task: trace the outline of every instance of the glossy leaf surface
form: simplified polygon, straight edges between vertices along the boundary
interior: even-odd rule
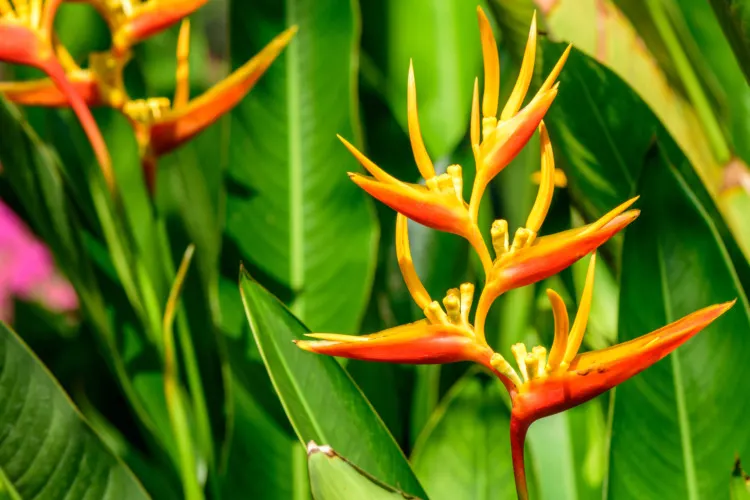
[[[374,271],[377,230],[369,198],[348,179],[347,171],[359,171],[358,163],[335,136],[339,134],[354,142],[358,141],[356,74],[358,56],[359,20],[356,6],[348,0],[287,0],[280,2],[232,2],[230,14],[231,47],[233,67],[243,63],[276,35],[291,25],[298,25],[299,32],[245,100],[232,112],[226,229],[244,262],[267,278],[263,282],[279,292],[295,313],[314,329],[354,333],[364,311]]]
[[[302,339],[307,330],[281,303],[243,271],[240,278],[240,288],[250,326],[264,362],[287,415],[300,440],[305,443],[311,440],[329,443],[369,473],[395,487],[420,497],[424,494],[405,457],[377,414],[348,375],[335,359],[305,352],[294,345],[293,340]]]

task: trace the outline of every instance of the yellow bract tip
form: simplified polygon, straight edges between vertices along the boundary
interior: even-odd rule
[[[567,347],[565,351],[564,362],[568,365],[573,360],[579,351],[586,328],[591,306],[595,273],[596,261],[596,252],[593,252],[588,267],[585,283],[578,310],[573,325],[571,329]]]
[[[635,196],[615,208],[587,227],[581,234],[581,236],[598,230],[610,222],[623,212],[639,199],[640,196]]]
[[[398,180],[388,174],[368,158],[355,147],[340,135],[336,134],[338,138],[350,152],[369,173],[379,181],[390,184],[398,183]]]
[[[528,39],[519,75],[513,90],[502,112],[500,120],[507,120],[516,114],[522,105],[529,87],[533,75],[535,60],[537,33],[536,13],[534,13],[532,20]]]
[[[420,128],[418,115],[417,104],[416,87],[412,60],[410,60],[408,79],[407,100],[407,111],[408,125],[410,140],[415,160],[418,168],[421,174],[425,179],[429,179],[435,176],[435,172],[434,167],[425,147]]]
[[[190,39],[190,19],[184,19],[181,24],[178,37],[177,50],[176,87],[173,104],[174,109],[184,106],[189,100],[189,94],[190,90],[189,81],[189,61]]]
[[[479,24],[484,66],[484,89],[482,107],[482,113],[484,117],[496,117],[498,108],[499,93],[500,87],[500,69],[499,56],[496,41],[493,34],[491,26],[481,7],[477,7],[477,11]]]
[[[570,52],[572,48],[572,44],[569,44],[554,67],[543,84],[540,88],[538,93],[541,93],[551,88],[560,74],[566,62]]]
[[[472,102],[470,128],[470,137],[472,146],[478,146],[480,142],[480,130],[479,101],[478,78],[475,78]]]
[[[340,334],[318,333],[312,333],[308,334],[305,334],[305,336],[321,340],[337,342],[343,342],[347,343],[358,342],[366,342],[369,340],[366,336],[346,335]]]
[[[432,300],[418,276],[415,269],[410,250],[408,234],[408,219],[402,214],[398,212],[396,223],[396,244],[397,260],[407,288],[415,302],[423,311],[432,301]]]
[[[526,227],[536,233],[538,233],[550,207],[554,191],[555,176],[554,157],[551,142],[544,122],[542,121],[539,126],[541,149],[541,180],[539,190],[535,201],[526,223]]]
[[[555,370],[560,364],[563,359],[566,349],[568,341],[569,325],[569,319],[566,307],[564,302],[560,295],[552,289],[547,289],[547,295],[552,307],[554,322],[554,338],[552,347],[550,351],[547,365],[547,369],[551,371]]]

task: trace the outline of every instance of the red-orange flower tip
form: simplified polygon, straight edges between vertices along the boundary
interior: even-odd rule
[[[117,53],[125,52],[134,45],[168,28],[206,4],[207,0],[151,0],[132,7],[132,13],[120,13],[126,18],[119,22],[115,19],[118,14],[105,12],[104,16],[112,16],[109,20],[113,32],[113,50]]]
[[[397,363],[424,364],[448,363],[474,359],[477,355],[473,352],[478,348],[471,337],[466,336],[458,327],[446,325],[429,325],[425,320],[417,323],[401,326],[372,335],[354,336],[327,334],[312,334],[308,336],[319,340],[309,341],[304,340],[296,342],[297,346],[307,351],[334,356],[373,361]]]
[[[638,199],[634,198],[617,207],[593,223],[582,227],[538,238],[533,230],[521,228],[517,231],[512,245],[505,251],[499,254],[495,261],[488,288],[498,295],[508,290],[537,282],[561,271],[603,244],[636,219],[640,213],[638,209],[625,210]]]
[[[291,40],[297,32],[297,26],[292,26],[274,38],[256,55],[226,78],[203,94],[182,106],[176,106],[148,119],[150,123],[150,145],[156,155],[161,155],[169,152],[192,138],[233,108],[243,99]]]
[[[655,331],[632,340],[604,349],[576,355],[567,366],[564,362],[558,367],[545,372],[544,376],[529,381],[520,387],[513,400],[513,414],[515,419],[529,424],[535,420],[564,410],[583,403],[614,387],[644,370],[668,355],[718,318],[734,305],[735,300],[721,304],[713,305],[692,313]]]

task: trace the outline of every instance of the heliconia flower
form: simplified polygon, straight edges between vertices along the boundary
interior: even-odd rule
[[[499,117],[497,116],[500,87],[500,67],[497,45],[489,22],[481,7],[477,7],[484,63],[484,88],[481,109],[481,141],[480,137],[480,113],[478,80],[475,81],[472,111],[471,140],[477,166],[477,173],[470,203],[472,215],[477,213],[478,203],[488,183],[501,171],[505,168],[527,143],[536,130],[557,94],[558,84],[555,83],[567,59],[571,46],[567,48],[532,100],[522,110],[521,107],[529,88],[533,73],[535,60],[537,37],[536,15],[533,16],[528,39],[519,75],[512,92]]]
[[[109,153],[100,131],[85,101],[68,79],[64,68],[56,54],[52,29],[54,18],[62,0],[14,0],[12,4],[9,0],[0,0],[0,61],[34,67],[45,72],[66,99],[78,118],[91,144],[105,179],[110,189],[114,189],[114,180]]]
[[[462,361],[471,361],[488,366],[494,353],[486,343],[478,340],[469,319],[474,293],[474,284],[464,283],[460,287],[448,290],[441,307],[440,303],[432,300],[418,277],[412,260],[409,246],[407,220],[401,213],[397,217],[396,244],[398,261],[408,289],[416,303],[423,311],[426,319],[369,335],[357,336],[323,333],[314,333],[307,336],[317,340],[296,342],[299,347],[307,351],[334,356],[381,362],[420,364],[438,364]],[[509,390],[512,384],[508,382]]]
[[[89,67],[83,70],[72,58],[65,48],[58,44],[55,49],[58,58],[73,89],[89,107],[107,106],[119,110],[128,99],[123,80],[123,70],[130,58],[130,53],[115,57],[111,52],[97,52],[89,54]],[[50,78],[18,82],[0,82],[0,94],[12,102],[23,105],[50,107],[69,107],[69,101],[67,97]]]
[[[511,245],[507,220],[497,220],[492,224],[491,235],[496,258],[478,303],[476,328],[479,336],[483,335],[486,314],[494,300],[506,291],[538,282],[560,272],[603,244],[637,218],[639,210],[625,210],[636,201],[637,197],[627,201],[609,212],[592,224],[548,236],[536,237],[551,204],[555,183],[554,157],[551,142],[543,120],[539,126],[542,159],[539,191],[525,226],[517,229]]]
[[[396,249],[399,267],[411,296],[424,313],[426,319],[370,335],[351,336],[328,333],[310,333],[312,340],[297,341],[299,348],[316,353],[381,362],[422,364],[473,361],[494,372],[511,396],[511,443],[518,498],[528,499],[523,459],[524,441],[529,426],[533,421],[585,402],[642,371],[670,353],[725,312],[732,302],[708,307],[642,337],[603,350],[579,354],[592,300],[596,249],[636,219],[640,212],[629,208],[638,197],[621,204],[591,224],[552,235],[538,236],[548,212],[556,185],[564,184],[564,173],[555,169],[552,145],[543,118],[557,92],[556,80],[569,51],[565,52],[535,97],[521,110],[532,76],[537,31],[533,21],[519,79],[498,121],[499,63],[497,48],[486,18],[479,8],[479,17],[485,66],[485,84],[480,137],[478,80],[475,85],[469,134],[478,171],[468,206],[464,201],[460,166],[450,166],[445,174],[437,175],[424,145],[419,127],[413,69],[410,65],[407,97],[409,134],[417,166],[427,185],[407,184],[386,173],[344,139],[343,143],[373,177],[350,173],[352,180],[373,196],[396,210]],[[512,289],[536,283],[558,273],[588,254],[592,255],[578,312],[571,328],[564,302],[554,291],[548,291],[555,319],[555,339],[550,351],[539,345],[529,351],[523,343],[511,346],[517,369],[487,344],[484,329],[490,307],[499,296]],[[486,277],[471,325],[469,317],[475,288],[469,282],[448,291],[442,304],[432,300],[417,274],[409,248],[407,217],[434,229],[457,234],[469,240],[482,260]],[[494,261],[479,231],[476,213],[487,184],[523,147],[536,129],[540,133],[541,163],[538,194],[524,226],[517,229],[511,243],[507,220],[496,220],[491,227]]]
[[[371,195],[395,210],[413,220],[431,228],[459,235],[467,239],[478,251],[487,271],[491,265],[491,261],[476,225],[471,223],[468,205],[464,202],[462,168],[458,165],[450,165],[444,174],[437,175],[430,157],[426,150],[420,128],[417,108],[416,87],[413,66],[410,62],[408,78],[407,105],[407,115],[410,140],[416,164],[427,185],[405,183],[389,175],[342,137],[338,137],[373,178],[355,173],[348,174],[352,180]]]
[[[123,111],[133,125],[141,150],[147,184],[153,192],[155,177],[155,165],[158,157],[172,151],[189,140],[215,122],[240,102],[297,32],[297,27],[293,26],[277,36],[256,55],[226,78],[197,98],[189,100],[188,68],[187,63],[189,26],[186,21],[183,27],[178,45],[177,88],[173,102],[166,98],[156,98],[128,101],[123,107]]]
[[[136,0],[68,0],[76,2],[89,3],[98,11],[107,23],[112,34],[112,52],[116,55],[125,53],[134,45],[172,26],[204,5],[208,0],[150,0],[146,1]]]
[[[703,329],[729,309],[735,301],[704,308],[643,336],[602,350],[579,354],[591,306],[596,257],[592,254],[578,312],[571,328],[565,305],[561,297],[552,290],[546,290],[553,309],[555,328],[554,341],[548,356],[545,347],[536,346],[529,352],[523,343],[515,344],[511,349],[518,368],[518,372],[498,353],[493,354],[489,364],[500,377],[511,381],[511,438],[514,467],[519,498],[527,498],[523,456],[523,449],[526,432],[534,421],[579,405],[599,395],[639,373],[663,358]]]

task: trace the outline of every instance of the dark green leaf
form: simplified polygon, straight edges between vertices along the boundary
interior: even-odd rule
[[[230,8],[230,28],[233,67],[242,64],[281,31],[293,24],[300,26],[297,35],[248,96],[232,113],[227,231],[246,263],[266,277],[264,284],[283,290],[292,310],[317,331],[355,332],[365,308],[374,272],[377,229],[369,199],[347,177],[347,171],[358,171],[357,162],[336,137],[337,132],[354,143],[359,142],[356,118],[356,78],[359,32],[358,12],[349,0],[287,0],[283,2],[232,2]]]
[[[750,82],[750,3],[746,0],[711,0],[710,3],[733,50],[738,62],[745,74],[746,79]]]
[[[381,500],[410,499],[414,497],[382,483],[338,454],[328,446],[317,446],[312,440],[308,445],[308,466],[312,493],[315,500],[333,500],[366,499]]]
[[[291,342],[302,337],[307,330],[282,304],[243,271],[240,278],[240,289],[252,331],[275,388],[295,431],[302,442],[327,442],[371,474],[399,489],[420,496],[424,494],[406,459],[374,410],[342,367],[332,358],[302,351]]]
[[[131,472],[111,453],[89,426],[50,374],[21,341],[6,325],[0,323],[0,399],[3,403],[0,415],[0,473],[7,481],[6,486],[23,498],[80,498],[145,499],[149,497]]]
[[[386,96],[392,111],[405,131],[407,127],[407,78],[410,59],[414,65],[421,128],[427,149],[435,160],[452,153],[467,132],[474,78],[481,77],[481,48],[476,13],[476,3],[459,0],[446,0],[437,4],[430,0],[387,0],[380,2],[363,2],[363,19],[365,27],[364,47],[379,72],[382,93]],[[403,161],[413,164],[413,158],[405,157]]]
[[[625,341],[647,333],[702,307],[736,298],[738,303],[719,320],[663,361],[618,387],[615,397],[608,486],[610,498],[729,498],[729,484],[726,478],[736,459],[750,456],[750,429],[744,425],[750,406],[747,400],[737,397],[737,388],[750,384],[750,370],[746,361],[750,353],[750,306],[725,245],[713,220],[681,174],[659,149],[653,149],[646,163],[640,182],[642,216],[626,233],[622,272],[619,321],[620,340]]]

